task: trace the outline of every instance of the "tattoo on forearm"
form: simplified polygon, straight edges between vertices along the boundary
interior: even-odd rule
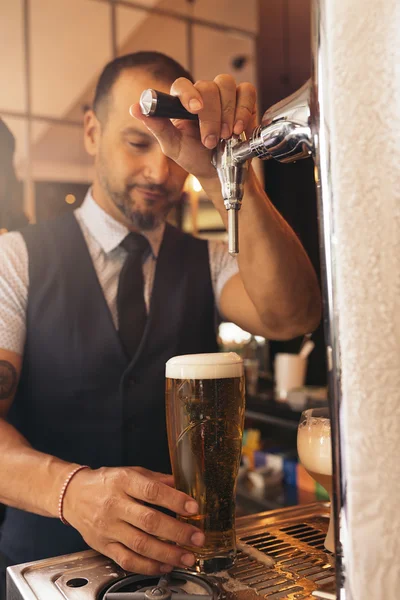
[[[5,400],[11,398],[15,392],[17,385],[17,372],[14,366],[8,361],[0,360],[0,400]]]

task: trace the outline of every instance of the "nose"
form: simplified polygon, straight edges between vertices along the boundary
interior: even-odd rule
[[[149,153],[144,170],[144,175],[147,181],[156,184],[160,185],[166,182],[170,174],[170,160],[163,153],[160,148],[156,148],[153,152]]]

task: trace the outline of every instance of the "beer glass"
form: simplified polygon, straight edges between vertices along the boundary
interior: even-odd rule
[[[324,545],[327,551],[334,552],[334,531],[332,501],[332,465],[331,442],[331,426],[329,412],[329,408],[317,408],[303,411],[298,428],[297,443],[298,455],[301,462],[311,477],[312,477],[325,488],[329,495],[331,503],[329,525]]]
[[[245,406],[245,393],[243,361],[235,352],[178,356],[170,359],[166,365],[166,408],[169,451],[176,487],[194,498],[199,506],[199,514],[189,517],[177,516],[180,520],[190,523],[202,530],[205,535],[204,548],[187,547],[196,557],[195,570],[206,573],[227,569],[233,565],[236,554],[235,515],[235,491],[241,453]]]

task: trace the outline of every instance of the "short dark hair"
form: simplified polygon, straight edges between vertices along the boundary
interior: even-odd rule
[[[96,87],[93,105],[93,109],[97,116],[100,116],[100,107],[107,105],[113,86],[123,71],[135,68],[143,68],[156,78],[168,83],[172,83],[176,79],[183,76],[193,82],[193,79],[189,72],[176,61],[170,57],[162,53],[153,51],[141,51],[118,57],[108,63],[104,68],[100,76]]]

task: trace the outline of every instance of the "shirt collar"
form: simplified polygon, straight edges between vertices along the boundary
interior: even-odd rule
[[[116,220],[99,206],[94,199],[91,188],[88,191],[82,204],[77,210],[80,214],[82,220],[92,236],[98,243],[104,252],[107,254],[117,248],[122,241],[129,233],[129,229],[123,224]],[[153,231],[139,231],[149,242],[154,257],[157,258],[163,237],[165,227],[165,223],[163,223]]]

